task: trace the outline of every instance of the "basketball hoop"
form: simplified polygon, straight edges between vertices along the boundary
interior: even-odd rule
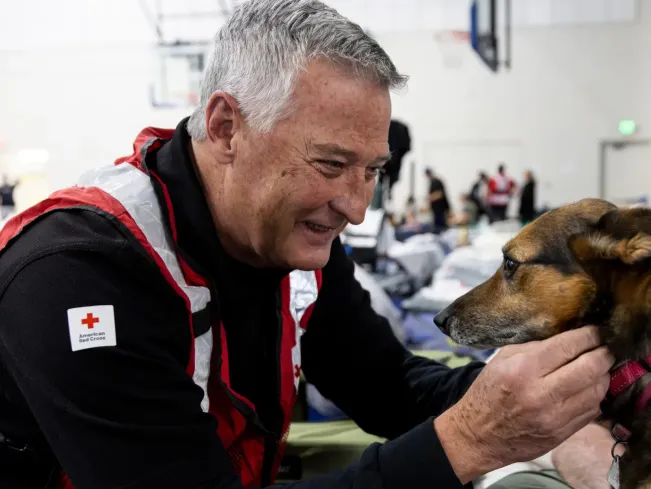
[[[468,31],[454,30],[444,30],[436,33],[434,38],[441,55],[442,63],[445,68],[453,69],[457,69],[463,66],[464,57],[470,46],[470,34]]]
[[[208,46],[206,43],[196,42],[162,43],[155,45],[156,60],[153,81],[150,91],[150,104],[156,108],[191,108],[196,107],[199,101],[200,88],[204,72]]]

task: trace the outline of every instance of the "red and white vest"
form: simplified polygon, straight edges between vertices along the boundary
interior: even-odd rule
[[[129,230],[155,262],[169,285],[186,303],[189,327],[193,329],[193,315],[209,307],[211,296],[207,280],[189,267],[176,251],[176,228],[172,206],[163,182],[153,173],[146,173],[140,163],[143,154],[159,147],[165,139],[171,138],[172,131],[156,130],[134,156],[116,161],[115,165],[98,169],[85,174],[76,186],[56,192],[47,199],[11,219],[0,232],[0,249],[4,248],[28,225],[51,211],[90,206],[101,210],[115,217]],[[265,443],[261,429],[254,424],[246,412],[255,412],[252,403],[231,388],[226,334],[222,324],[212,324],[209,330],[197,337],[193,334],[187,373],[204,393],[200,408],[216,417],[218,426],[217,433],[232,460],[234,470],[239,476],[244,487],[261,484]],[[281,284],[282,310],[282,335],[280,356],[281,404],[284,416],[282,435],[277,447],[270,476],[272,482],[278,472],[297,394],[301,368],[300,338],[304,332],[321,285],[321,271],[305,271],[295,270],[283,279]],[[160,182],[165,195],[165,202],[159,202],[152,180]],[[59,489],[73,489],[70,481],[64,476]],[[168,222],[160,205],[167,207]]]
[[[489,205],[504,206],[508,205],[513,187],[513,181],[505,175],[499,174],[492,177],[489,183],[489,194],[487,200]]]

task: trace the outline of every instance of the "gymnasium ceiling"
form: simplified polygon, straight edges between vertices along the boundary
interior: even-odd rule
[[[22,50],[33,48],[57,49],[65,47],[116,44],[143,43],[155,41],[159,32],[162,39],[168,42],[179,40],[209,40],[227,15],[241,0],[23,0],[0,0],[0,51]],[[468,29],[469,6],[470,0],[324,0],[328,3],[372,33],[379,35],[390,33],[420,30],[438,31],[448,29]],[[638,0],[513,0],[513,23],[516,28],[634,22],[637,18]]]

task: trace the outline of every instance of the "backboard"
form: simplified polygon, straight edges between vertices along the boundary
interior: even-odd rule
[[[155,47],[154,81],[151,86],[150,93],[150,105],[155,108],[190,108],[196,106],[199,100],[201,84],[208,59],[210,46],[208,43],[188,42],[164,43],[159,42]]]
[[[496,9],[496,0],[474,0],[471,5],[470,20],[471,30],[471,40],[472,46],[482,60],[492,71],[497,72],[499,66],[498,55],[498,45],[496,25],[497,10]]]
[[[511,59],[510,47],[511,41],[511,0],[472,0],[470,14],[470,21],[471,43],[473,48],[483,62],[491,71],[496,72],[503,66],[510,69]],[[499,58],[502,50],[504,55],[504,62]],[[503,19],[499,18],[498,12],[502,14]],[[502,41],[501,30],[504,34]],[[503,20],[502,26],[500,20]]]

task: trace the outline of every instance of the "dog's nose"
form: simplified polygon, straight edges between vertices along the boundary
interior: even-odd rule
[[[434,318],[434,323],[444,334],[448,335],[449,331],[448,328],[450,316],[449,308],[447,308],[437,314]]]

